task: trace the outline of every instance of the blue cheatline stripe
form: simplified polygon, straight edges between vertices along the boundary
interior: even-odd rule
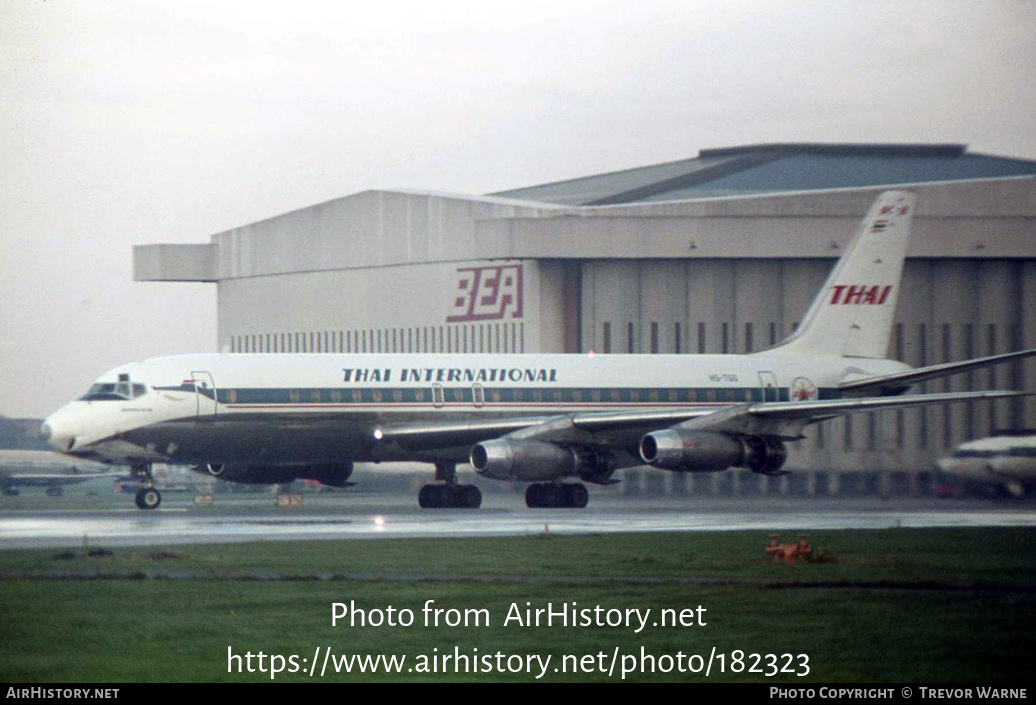
[[[643,406],[648,405],[734,403],[770,401],[790,401],[788,388],[774,389],[764,398],[764,390],[757,387],[697,388],[516,388],[482,387],[480,403],[489,404],[621,404]],[[441,387],[441,400],[430,387],[384,388],[361,387],[347,388],[252,388],[218,389],[219,403],[244,405],[345,404],[431,404],[435,402],[472,404],[476,403],[474,387],[468,386]],[[820,388],[819,399],[840,399],[837,388]]]
[[[1003,450],[960,450],[953,453],[951,457],[956,458],[983,458],[1006,457],[1015,457],[1036,458],[1036,447],[1016,447]]]

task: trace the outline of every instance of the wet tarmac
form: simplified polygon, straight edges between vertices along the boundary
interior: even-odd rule
[[[153,511],[137,510],[129,496],[102,508],[0,508],[0,549],[81,546],[85,535],[90,544],[159,546],[176,544],[281,540],[496,536],[538,534],[596,534],[626,532],[749,530],[772,531],[812,531],[828,529],[868,529],[928,527],[1036,526],[1036,504],[948,499],[868,499],[700,498],[688,499],[608,497],[592,499],[587,509],[527,509],[519,496],[487,495],[480,510],[420,510],[412,495],[347,494],[305,495],[303,507],[277,508],[272,497],[216,499],[212,505],[195,506],[190,496],[168,496],[162,507]]]

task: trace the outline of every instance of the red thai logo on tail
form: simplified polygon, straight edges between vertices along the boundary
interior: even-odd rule
[[[892,285],[835,285],[831,287],[832,294],[828,304],[857,304],[880,305],[885,303],[893,289]]]

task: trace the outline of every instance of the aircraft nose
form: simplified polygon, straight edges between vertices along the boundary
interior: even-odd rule
[[[77,414],[71,408],[66,406],[60,409],[45,420],[40,429],[40,435],[46,442],[57,450],[64,452],[71,451],[75,447],[76,436],[81,433],[81,422]]]

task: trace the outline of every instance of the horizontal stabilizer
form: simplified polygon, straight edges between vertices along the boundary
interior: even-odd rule
[[[1036,355],[1036,349],[1025,350],[963,361],[946,363],[914,369],[899,373],[846,382],[839,385],[839,390],[843,393],[898,393],[908,386],[928,380],[965,372],[984,367],[996,365]]]

